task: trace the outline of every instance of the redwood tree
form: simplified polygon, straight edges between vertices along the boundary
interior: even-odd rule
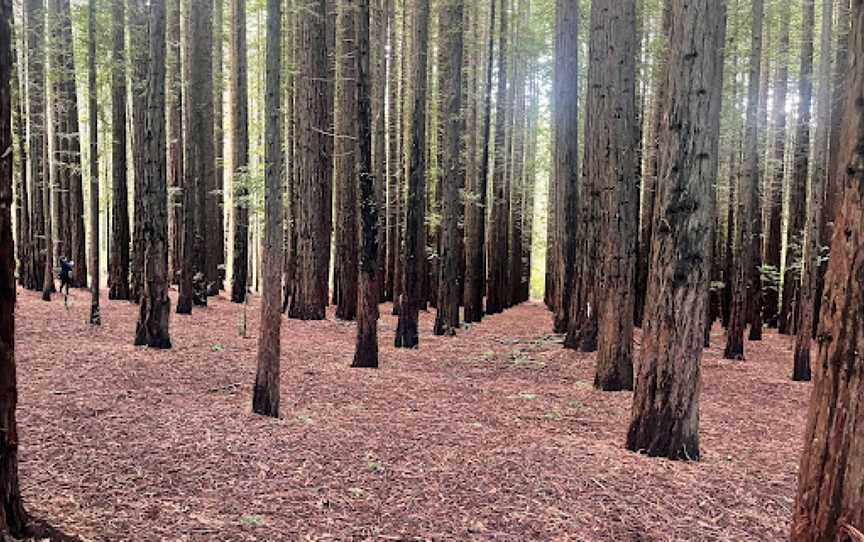
[[[464,183],[464,170],[462,156],[462,134],[465,124],[462,118],[463,18],[464,0],[449,0],[441,6],[439,14],[439,65],[442,84],[446,82],[446,88],[437,89],[442,96],[439,105],[439,124],[444,132],[441,144],[441,162],[438,169],[442,195],[442,215],[437,309],[434,331],[435,335],[453,335],[459,326],[460,312],[459,285],[461,281],[459,274],[460,245],[459,238],[459,189]]]
[[[91,296],[90,325],[101,325],[100,294],[101,279],[100,270],[100,222],[99,218],[100,190],[98,154],[97,95],[96,78],[96,0],[89,0],[88,19],[88,45],[89,49],[88,60],[89,116],[90,146],[90,168],[89,172],[90,188],[90,213],[91,243],[90,248]]]
[[[378,230],[379,226],[378,211],[379,195],[376,189],[376,178],[373,172],[372,127],[372,85],[370,79],[370,11],[369,0],[358,0],[355,23],[356,33],[356,88],[357,110],[357,170],[359,175],[360,207],[360,244],[357,331],[356,345],[352,367],[377,368],[378,362],[377,322],[379,317],[380,282],[381,277],[378,254],[380,248]]]
[[[575,0],[556,0],[555,75],[553,86],[554,102],[554,192],[550,205],[554,207],[552,266],[553,289],[552,308],[554,312],[554,332],[565,333],[569,328],[570,304],[575,275],[574,268],[576,260],[576,237],[579,203],[578,195],[579,173],[579,112],[578,79],[579,73],[578,56],[579,2]]]
[[[328,3],[324,0],[314,0],[298,13],[297,25],[298,43],[295,107],[296,136],[295,140],[296,178],[294,183],[297,213],[294,221],[295,275],[291,283],[293,288],[288,311],[290,317],[305,320],[319,320],[324,318],[327,300],[330,251],[330,222],[332,171],[332,142],[329,136],[331,116],[327,109],[332,106],[327,85],[329,80],[326,17]]]
[[[0,532],[23,537],[27,527],[27,518],[20,493],[18,473],[18,440],[16,416],[17,398],[15,355],[15,308],[16,296],[15,273],[15,252],[11,222],[13,169],[13,152],[4,152],[0,158],[0,430],[0,505]],[[12,109],[10,81],[12,68],[12,27],[13,13],[12,0],[0,0],[0,147],[9,150],[12,146],[12,135],[11,131]]]
[[[146,104],[146,127],[144,139],[146,161],[142,186],[144,253],[143,291],[140,302],[140,312],[136,330],[135,345],[163,349],[172,347],[169,334],[170,300],[168,296],[167,255],[167,204],[165,102],[165,7],[163,2],[152,2],[150,6],[149,23],[149,51],[148,82]]]
[[[125,0],[112,0],[112,55],[111,76],[112,98],[112,139],[111,152],[112,174],[112,209],[111,236],[109,260],[109,299],[129,299],[129,245],[130,241],[127,184],[126,135],[126,104],[125,31]]]
[[[724,0],[671,0],[670,48],[666,75],[668,93],[666,97],[667,111],[659,134],[659,180],[656,218],[641,358],[637,371],[631,423],[627,438],[628,449],[671,459],[698,459],[700,455],[698,430],[699,418],[700,371],[705,311],[709,282],[710,231],[716,202],[713,187],[717,173],[723,64],[721,56],[725,39],[726,13]]]
[[[231,69],[230,87],[232,126],[232,165],[234,169],[232,173],[234,227],[231,300],[235,303],[242,303],[246,301],[247,290],[249,249],[248,244],[249,221],[248,192],[249,137],[248,128],[248,96],[246,36],[246,0],[230,0],[231,20],[230,47]]]
[[[794,510],[791,539],[795,542],[860,540],[864,525],[864,442],[862,400],[864,393],[864,359],[861,354],[864,331],[864,220],[864,0],[853,0],[851,13],[852,27],[849,43],[849,63],[845,105],[841,111],[843,122],[837,158],[837,168],[829,173],[840,192],[840,205],[832,239],[831,254],[825,281],[825,302],[822,307],[814,389],[812,393],[798,478],[798,493]]]
[[[587,108],[591,113],[586,123],[585,173],[592,185],[601,189],[600,237],[593,241],[600,245],[600,287],[598,291],[598,353],[594,385],[600,390],[611,391],[633,389],[633,292],[637,226],[638,177],[636,91],[637,16],[636,0],[593,0],[591,8]]]
[[[265,217],[262,263],[263,280],[262,288],[261,323],[258,345],[258,361],[253,400],[253,411],[257,414],[275,417],[279,416],[281,309],[281,297],[283,232],[282,219],[283,212],[282,181],[281,95],[282,0],[267,0],[265,103]]]
[[[408,190],[406,202],[406,216],[404,240],[404,272],[403,289],[395,340],[395,347],[414,348],[419,346],[418,324],[420,299],[420,272],[422,268],[420,260],[425,257],[425,247],[421,230],[424,228],[425,219],[426,131],[426,108],[428,52],[429,0],[417,0],[413,47],[415,52],[415,56],[412,66],[413,95],[411,132],[409,153]]]

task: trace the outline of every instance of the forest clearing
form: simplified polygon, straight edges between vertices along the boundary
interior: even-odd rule
[[[86,324],[88,304],[79,293],[67,314],[59,303],[43,304],[35,294],[22,293],[19,335],[20,412],[22,489],[30,513],[83,540],[566,540],[786,540],[809,386],[789,381],[790,340],[770,333],[745,364],[722,360],[722,335],[719,328],[705,357],[701,423],[704,452],[701,463],[659,461],[627,452],[622,444],[630,411],[631,393],[606,394],[593,390],[594,354],[572,357],[548,331],[549,317],[542,305],[533,303],[488,319],[453,338],[432,337],[421,352],[390,347],[396,322],[385,310],[381,324],[382,368],[376,372],[350,371],[354,325],[335,321],[293,322],[283,328],[282,388],[287,390],[278,422],[251,415],[249,401],[255,369],[255,340],[237,336],[240,308],[220,298],[195,318],[174,317],[176,348],[162,352],[133,347],[127,339],[136,314],[127,302],[104,303],[105,325],[93,329]],[[249,337],[257,336],[258,302],[249,306]],[[432,314],[422,314],[421,330],[431,331]]]
[[[864,0],[0,0],[0,536],[1,542],[295,540],[731,541],[864,542]]]

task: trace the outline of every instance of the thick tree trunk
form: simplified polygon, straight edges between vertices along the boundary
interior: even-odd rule
[[[13,153],[5,152],[0,159],[0,429],[0,521],[0,532],[23,537],[27,528],[27,519],[20,492],[18,473],[18,438],[16,417],[17,393],[15,354],[15,310],[16,296],[15,273],[15,251],[11,221],[13,168]],[[11,129],[12,121],[12,109],[10,81],[13,67],[12,36],[13,7],[11,0],[1,0],[0,5],[0,148],[9,149],[13,145]]]
[[[387,158],[386,147],[386,104],[387,64],[387,27],[389,4],[394,0],[371,0],[370,5],[370,69],[369,74],[371,90],[372,144],[372,170],[375,180],[375,197],[378,222],[377,230],[378,242],[376,270],[378,270],[377,284],[379,289],[378,302],[384,301],[384,271],[386,263],[386,246],[387,242],[386,215]]]
[[[672,20],[667,75],[667,114],[658,135],[660,152],[657,219],[653,240],[652,257],[641,358],[637,373],[631,423],[627,439],[627,449],[666,458],[697,460],[700,455],[698,434],[700,379],[704,321],[709,279],[710,232],[716,200],[712,185],[717,172],[723,69],[722,53],[726,28],[725,1],[718,0],[671,0]]]
[[[598,304],[598,353],[594,386],[602,391],[630,390],[633,385],[633,286],[637,233],[635,220],[638,203],[637,155],[636,70],[637,39],[636,0],[594,0],[591,10],[587,108],[591,113],[586,123],[585,173],[590,183],[601,191],[599,237],[593,241],[601,246]]]
[[[112,92],[112,198],[111,247],[109,259],[109,300],[129,300],[129,247],[130,239],[128,206],[126,144],[126,79],[125,56],[125,0],[112,0],[112,70],[111,74]]]
[[[744,139],[744,156],[741,173],[738,179],[738,208],[740,212],[736,221],[734,249],[734,273],[731,314],[724,354],[725,359],[743,360],[745,355],[744,332],[746,326],[748,301],[760,307],[761,280],[757,279],[760,269],[753,270],[760,260],[761,240],[754,237],[755,223],[761,220],[761,216],[756,217],[759,195],[760,173],[758,150],[759,86],[761,78],[762,44],[762,27],[764,15],[764,0],[753,0],[751,20],[752,24],[748,80],[747,106]],[[761,326],[761,317],[755,324]],[[754,282],[754,272],[758,275]]]
[[[473,187],[471,200],[466,207],[466,264],[464,298],[464,318],[466,323],[480,322],[484,313],[484,298],[483,293],[486,274],[486,259],[485,255],[489,153],[491,134],[491,98],[493,74],[495,16],[497,2],[493,0],[490,4],[490,16],[488,34],[485,80],[483,84],[481,139],[480,159],[476,177],[472,179]]]
[[[208,270],[208,264],[215,266],[216,254],[208,254],[208,227],[211,213],[215,213],[217,207],[210,190],[214,186],[215,165],[213,109],[212,44],[213,37],[212,16],[213,0],[190,0],[189,9],[185,21],[184,75],[183,102],[183,134],[182,157],[183,168],[184,220],[183,267],[181,271],[177,313],[190,313],[193,305],[207,306],[208,278],[213,276],[213,270]]]
[[[770,328],[777,328],[780,305],[780,281],[782,245],[782,220],[784,185],[786,152],[787,117],[786,108],[789,73],[790,10],[782,8],[777,69],[773,89],[774,95],[772,117],[774,123],[773,128],[773,160],[769,167],[770,177],[767,196],[768,208],[768,229],[765,248],[765,264],[770,270],[772,275],[778,279],[765,290],[763,315],[766,325]]]
[[[22,38],[20,42],[16,42],[15,51],[15,68],[12,73],[13,97],[16,109],[15,122],[15,135],[17,143],[19,173],[18,188],[16,192],[17,202],[17,227],[16,246],[18,261],[18,272],[19,282],[22,287],[31,289],[33,272],[32,239],[30,225],[30,212],[28,180],[27,142],[27,120],[24,113],[26,105],[25,69],[22,50],[26,48],[26,32],[19,28],[19,34]]]
[[[789,220],[786,236],[786,261],[783,280],[782,303],[779,319],[779,331],[783,334],[792,334],[796,332],[800,304],[804,238],[804,229],[806,221],[806,193],[809,167],[811,110],[814,45],[815,0],[802,0],[803,16],[801,58],[798,93],[799,97],[793,168],[792,166],[788,214]]]
[[[249,211],[248,207],[249,181],[248,174],[249,150],[248,119],[248,92],[246,48],[246,0],[230,0],[231,19],[230,46],[231,70],[230,86],[232,125],[232,171],[234,225],[231,300],[235,303],[245,303],[248,289],[249,259]]]
[[[334,302],[336,306],[336,318],[343,320],[354,320],[357,312],[358,249],[357,242],[358,212],[356,154],[358,125],[357,120],[358,108],[356,63],[355,20],[356,4],[344,2],[339,5],[337,23],[335,101],[336,99],[334,157],[335,174],[334,179],[335,209],[335,231]]]
[[[327,14],[325,0],[316,0],[298,15],[298,47],[296,99],[296,158],[297,162],[296,195],[296,262],[289,316],[303,320],[319,320],[324,318],[327,301],[327,282],[330,253],[330,221],[332,173],[332,157],[328,149],[332,149],[332,138],[328,136],[331,130],[328,109],[328,52],[325,19]]]
[[[406,209],[404,270],[404,289],[401,300],[395,342],[395,347],[414,348],[419,346],[418,324],[420,299],[420,273],[423,268],[420,261],[424,256],[425,246],[422,233],[425,224],[426,128],[426,109],[429,19],[430,15],[429,0],[417,0],[414,36],[414,46],[415,54],[412,69],[413,95],[410,155]]]
[[[260,332],[258,346],[258,362],[253,399],[253,413],[274,417],[279,417],[281,308],[281,266],[283,239],[282,161],[283,157],[281,134],[281,54],[282,0],[267,0],[267,29],[265,105],[265,215],[263,253],[263,279]]]
[[[843,126],[837,151],[837,169],[828,174],[837,181],[839,208],[825,283],[826,292],[821,314],[815,383],[810,405],[805,435],[805,445],[798,473],[798,494],[794,510],[791,538],[793,542],[857,541],[864,528],[864,434],[860,427],[864,418],[861,399],[864,395],[864,358],[860,355],[864,333],[864,238],[864,104],[864,1],[853,0],[846,102],[842,110]]]
[[[148,9],[146,0],[128,0],[129,56],[131,71],[132,124],[132,153],[134,172],[134,214],[130,291],[130,298],[134,303],[139,303],[144,293],[145,253],[146,248],[145,243],[146,214],[145,207],[146,194],[145,181],[148,174],[147,135],[147,105],[150,39],[148,21]]]
[[[371,172],[373,165],[372,135],[371,130],[373,122],[371,93],[373,86],[370,80],[370,15],[369,0],[359,0],[356,21],[356,46],[357,148],[357,170],[359,174],[360,204],[360,233],[359,290],[356,346],[352,367],[374,368],[378,366],[378,351],[377,324],[379,316],[378,304],[380,297],[379,239],[378,230],[380,224],[378,217],[379,192],[376,188],[376,176]]]
[[[439,124],[443,133],[443,141],[439,142],[441,161],[438,167],[442,196],[441,225],[437,310],[434,331],[435,335],[454,335],[459,326],[460,316],[459,277],[459,189],[464,183],[464,170],[462,156],[462,137],[465,124],[462,115],[463,27],[464,0],[448,0],[441,8],[439,15],[439,70],[441,83],[447,87],[438,89],[441,96],[439,104]]]
[[[144,139],[146,163],[144,169],[143,189],[144,279],[139,318],[136,330],[135,345],[163,349],[172,347],[169,334],[170,300],[168,296],[167,255],[167,199],[165,109],[165,7],[163,2],[153,2],[150,7],[149,24],[149,48],[148,85],[146,97],[146,127]]]

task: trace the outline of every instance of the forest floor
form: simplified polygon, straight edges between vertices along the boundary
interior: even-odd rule
[[[255,370],[258,321],[257,299],[248,308],[248,339],[237,336],[243,309],[221,297],[190,317],[171,316],[172,351],[152,351],[131,346],[137,308],[125,302],[103,302],[103,327],[88,326],[89,294],[74,290],[67,313],[60,298],[45,304],[32,292],[19,291],[17,315],[20,449],[22,490],[29,513],[80,540],[577,540],[594,541],[703,540],[786,540],[810,386],[790,382],[790,340],[769,333],[763,343],[749,343],[747,362],[722,361],[722,335],[718,332],[704,362],[701,419],[702,462],[690,464],[647,458],[623,449],[630,412],[631,394],[593,391],[593,356],[562,350],[559,337],[548,334],[551,319],[541,304],[524,304],[446,339],[431,336],[433,313],[422,314],[420,351],[399,351],[392,347],[396,319],[382,305],[380,370],[350,369],[355,327],[331,318],[322,322],[283,321],[281,420],[252,416],[250,406]]]

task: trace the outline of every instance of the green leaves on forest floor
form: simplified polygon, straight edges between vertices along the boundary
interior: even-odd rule
[[[240,524],[245,527],[253,528],[262,526],[265,522],[265,518],[263,516],[253,515],[245,515],[240,518]]]

